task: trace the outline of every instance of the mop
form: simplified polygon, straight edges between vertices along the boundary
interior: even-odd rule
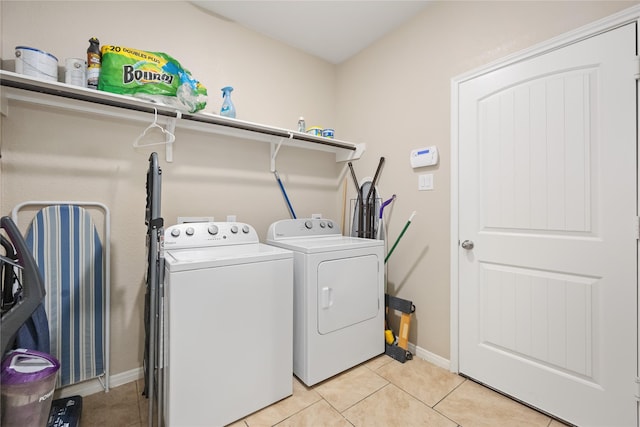
[[[386,240],[384,234],[384,221],[383,212],[385,207],[395,200],[396,196],[394,193],[391,198],[385,201],[384,201],[379,210],[379,222],[378,227],[377,234],[376,238],[379,240]]]
[[[396,360],[403,363],[407,360],[411,360],[413,356],[408,350],[408,339],[411,314],[415,311],[415,307],[411,301],[392,296],[385,293],[386,304],[387,308],[392,308],[402,312],[401,317],[399,331],[399,335],[396,339],[391,329],[388,329],[389,325],[388,319],[385,318],[385,353]],[[409,218],[385,259],[385,265],[411,223],[413,218],[416,214],[415,210]]]
[[[397,239],[396,240],[393,245],[389,252],[385,258],[384,262],[386,263],[389,258],[395,249],[397,245],[401,239],[408,228],[412,221],[412,220],[416,214],[416,211],[414,211],[406,223]]]
[[[385,254],[387,250],[387,240],[385,236],[384,223],[384,218],[383,214],[384,208],[395,200],[396,196],[394,193],[391,198],[383,202],[379,210],[379,218],[377,234],[376,238],[379,240],[383,240],[384,248]],[[393,341],[393,337],[388,335],[391,331],[387,330],[385,326],[385,338],[388,344],[391,344]],[[385,295],[387,291],[387,270],[385,267],[384,272],[384,277]],[[385,315],[385,324],[388,324],[387,320]]]
[[[297,218],[287,194],[283,184],[281,180],[277,171],[278,170],[274,170],[274,175],[284,197],[291,215],[292,219],[297,219]]]
[[[363,237],[363,217],[364,205],[362,197],[362,192],[354,171],[353,166],[350,161],[348,164],[354,184],[356,188],[357,196],[358,222],[356,232],[356,237]]]

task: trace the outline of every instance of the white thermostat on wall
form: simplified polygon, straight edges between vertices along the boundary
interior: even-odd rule
[[[412,168],[417,168],[421,167],[434,165],[438,163],[438,151],[436,146],[413,149],[410,155],[410,161]]]

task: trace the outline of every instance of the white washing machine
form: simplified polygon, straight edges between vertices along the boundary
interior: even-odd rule
[[[223,426],[292,394],[293,255],[291,251],[260,243],[256,232],[250,225],[238,223],[210,222],[173,225],[165,230],[163,246],[165,263],[163,314],[164,344],[163,364],[164,392],[163,407],[164,421],[166,426]]]
[[[309,387],[384,352],[384,268],[383,241],[343,236],[335,223],[327,219],[294,219],[275,222],[269,228],[267,238],[268,244],[294,251],[294,374]]]

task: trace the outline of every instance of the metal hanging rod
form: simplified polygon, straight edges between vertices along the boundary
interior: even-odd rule
[[[135,105],[128,101],[121,101],[93,95],[89,93],[81,93],[47,85],[13,80],[4,78],[4,75],[0,80],[0,85],[3,86],[60,97],[114,107],[154,114],[154,106]],[[171,117],[177,117],[176,111],[158,109],[156,114]]]
[[[251,132],[269,137],[284,138],[290,140],[301,141],[329,149],[336,149],[345,150],[349,154],[337,156],[342,160],[354,160],[360,157],[364,149],[364,144],[355,144],[338,140],[315,136],[280,128],[229,118],[207,113],[184,113],[169,106],[155,104],[145,100],[106,92],[71,86],[57,82],[44,81],[12,72],[0,71],[0,86],[9,87],[25,91],[67,99],[88,102],[94,104],[147,113],[183,120],[189,122],[214,125],[221,128]],[[31,102],[39,102],[34,99],[30,99]],[[39,101],[44,104],[48,102]]]

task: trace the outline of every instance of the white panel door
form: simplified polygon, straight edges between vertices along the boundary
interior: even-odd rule
[[[637,300],[636,161],[636,23],[631,24],[501,68],[459,84],[459,109],[459,372],[559,417],[582,426],[637,426],[636,415]]]

